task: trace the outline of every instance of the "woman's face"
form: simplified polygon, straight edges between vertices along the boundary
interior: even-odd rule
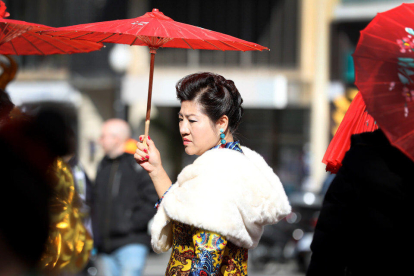
[[[211,148],[219,144],[220,138],[219,126],[212,123],[208,116],[203,113],[199,104],[193,101],[183,101],[181,104],[181,109],[179,113],[179,128],[185,149],[185,152],[190,155],[200,155]]]

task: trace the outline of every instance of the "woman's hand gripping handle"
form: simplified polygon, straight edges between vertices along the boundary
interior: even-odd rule
[[[134,157],[137,162],[142,168],[148,172],[152,180],[157,193],[160,199],[172,184],[172,182],[165,171],[162,165],[160,153],[153,142],[148,135],[146,141],[147,147],[142,143],[144,139],[144,134],[139,137],[140,140],[137,144],[137,149],[134,155]]]
[[[162,166],[160,154],[154,143],[149,136],[145,139],[146,145],[143,143],[144,135],[141,135],[137,144],[137,149],[134,155],[134,157],[138,164],[140,164],[142,168],[146,170],[150,175],[158,170],[162,169]]]

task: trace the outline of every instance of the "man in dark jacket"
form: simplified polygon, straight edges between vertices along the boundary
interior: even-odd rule
[[[101,162],[98,168],[94,190],[93,229],[95,242],[99,257],[101,270],[98,274],[109,275],[141,275],[150,243],[150,238],[147,232],[148,223],[155,213],[154,204],[158,199],[151,180],[146,172],[137,164],[132,155],[124,152],[124,144],[130,137],[130,130],[128,125],[125,121],[118,119],[111,119],[104,124],[100,141],[106,155]]]
[[[353,136],[351,140],[351,147],[344,158],[342,166],[327,192],[316,228],[311,248],[313,253],[307,276],[340,275],[406,275],[402,272],[411,271],[412,254],[406,252],[412,251],[411,230],[408,226],[411,222],[414,181],[413,177],[414,169],[414,163],[396,148],[391,145],[381,130],[370,133],[365,133]]]

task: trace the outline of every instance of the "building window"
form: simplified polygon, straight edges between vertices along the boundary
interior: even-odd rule
[[[158,50],[156,61],[161,65],[195,65],[208,66],[212,65],[227,66],[264,66],[288,68],[295,68],[298,63],[298,39],[299,17],[299,0],[230,0],[226,1],[214,0],[207,1],[195,0],[154,0],[150,2],[150,9],[157,8],[166,15],[177,21],[194,25],[231,35],[245,40],[258,43],[271,49],[271,51],[241,53],[234,51],[221,51],[170,49],[166,48]]]

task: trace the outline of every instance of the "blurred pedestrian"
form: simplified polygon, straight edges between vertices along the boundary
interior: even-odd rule
[[[41,108],[33,119],[35,126],[35,132],[42,136],[43,143],[57,156],[50,167],[49,172],[53,178],[53,196],[50,202],[50,207],[51,220],[49,229],[49,235],[45,250],[41,260],[41,267],[45,272],[56,275],[62,273],[69,273],[74,274],[82,271],[85,266],[88,262],[93,245],[91,236],[83,224],[83,203],[75,188],[74,175],[69,165],[64,161],[64,157],[75,151],[74,133],[70,126],[69,122],[62,112],[54,108]]]
[[[11,150],[27,159],[33,167],[42,170],[47,167],[47,178],[50,179],[51,196],[50,200],[44,200],[48,209],[48,234],[46,242],[42,246],[43,252],[36,266],[43,272],[54,275],[61,273],[75,273],[80,271],[88,261],[92,247],[92,240],[82,223],[80,209],[81,203],[74,187],[73,176],[69,167],[61,158],[70,152],[71,142],[69,138],[65,121],[60,113],[52,110],[44,110],[33,116],[29,116],[20,112],[10,100],[7,94],[3,90],[16,74],[17,66],[12,58],[8,57],[10,64],[9,68],[0,62],[4,70],[0,78],[0,134],[8,139],[5,147],[9,146]],[[20,235],[23,231],[32,231],[34,235],[40,235],[36,241],[40,241],[42,225],[32,220],[37,216],[31,217],[31,210],[26,210],[28,218],[19,215],[19,218],[23,218],[24,225],[22,230],[17,222],[13,234]],[[22,204],[17,201],[11,201],[22,209],[20,213],[25,212],[24,208],[30,208],[30,203]],[[18,244],[23,247],[30,246],[30,242],[25,244],[25,238],[21,238]],[[14,197],[6,192],[1,195],[7,195],[3,203],[7,202]],[[1,207],[0,210],[8,213],[10,208]],[[36,196],[37,192],[32,190],[32,196]],[[27,254],[31,254],[32,250],[27,249]],[[7,165],[3,168],[9,173]],[[39,226],[39,231],[33,230]],[[16,177],[16,182],[21,178]],[[25,170],[21,170],[22,176]],[[6,214],[1,217],[7,218]],[[35,245],[33,250],[37,250]],[[13,221],[12,219],[4,221]]]
[[[89,257],[92,241],[81,222],[79,210],[80,203],[74,189],[72,174],[69,168],[59,156],[67,152],[66,144],[60,140],[64,135],[54,135],[53,131],[62,133],[62,123],[57,117],[48,112],[47,116],[40,115],[33,117],[28,116],[24,120],[14,119],[0,127],[0,135],[4,142],[1,150],[2,154],[1,179],[2,188],[0,202],[2,222],[6,241],[13,243],[12,247],[16,246],[14,253],[17,257],[27,258],[28,265],[22,264],[20,269],[38,269],[40,272],[55,275],[66,272],[75,273],[82,269]],[[39,177],[34,174],[38,171],[42,172],[47,180],[49,198],[45,200],[43,181],[39,182]],[[39,218],[39,208],[45,205],[47,212],[47,224],[44,228],[45,219]],[[20,161],[14,161],[9,155],[18,156]],[[45,227],[45,238],[42,232]],[[40,252],[35,251],[40,247]],[[4,250],[6,255],[9,250]],[[20,168],[18,162],[22,163]],[[8,261],[8,257],[3,259]]]
[[[398,149],[392,146],[381,130],[377,130],[371,133],[365,133],[352,136],[351,147],[343,160],[343,164],[327,191],[321,212],[316,227],[313,241],[311,247],[313,253],[307,276],[340,275],[404,275],[411,270],[410,263],[412,255],[408,251],[411,247],[409,226],[412,207],[412,197],[414,190],[413,179],[414,163]]]
[[[73,176],[73,179],[75,190],[80,200],[79,214],[83,224],[88,233],[92,238],[92,224],[91,211],[93,204],[93,190],[92,183],[76,154],[76,138],[74,129],[67,122],[66,127],[66,135],[68,140],[70,144],[70,148],[69,153],[62,158],[64,162],[68,165]],[[96,256],[91,256],[91,257],[86,265],[83,270],[76,274],[77,276],[89,275],[88,271],[91,267],[95,267],[94,260]]]
[[[24,124],[7,125],[0,126],[0,218],[0,275],[23,275],[35,272],[39,267],[39,261],[44,252],[45,245],[49,236],[50,214],[49,204],[52,194],[52,178],[46,173],[54,158],[50,151],[39,140],[27,135],[28,126]],[[34,158],[33,154],[41,154],[42,158]]]
[[[93,190],[92,183],[90,179],[84,169],[77,155],[77,141],[75,133],[75,130],[67,118],[65,118],[63,123],[61,132],[64,133],[64,140],[66,141],[61,143],[66,145],[68,149],[66,154],[61,157],[65,163],[70,167],[71,172],[73,176],[74,185],[76,192],[80,199],[82,204],[81,211],[80,209],[83,224],[90,234],[92,235],[92,229],[91,210],[93,203]],[[42,113],[48,112],[47,110],[43,109]],[[52,116],[54,111],[52,110]]]
[[[177,96],[181,103],[181,109],[179,113],[179,127],[186,153],[190,155],[199,155],[195,162],[183,169],[174,185],[164,170],[162,164],[160,154],[150,137],[145,137],[148,144],[148,148],[139,142],[135,156],[136,160],[149,174],[161,199],[158,203],[158,210],[151,228],[153,250],[158,253],[164,252],[172,247],[171,257],[165,275],[247,275],[247,260],[248,250],[258,244],[265,224],[274,224],[290,213],[291,209],[281,182],[259,154],[241,145],[234,136],[241,119],[243,112],[241,96],[233,82],[213,73],[199,73],[186,76],[176,84]]]
[[[100,275],[141,275],[144,267],[149,250],[150,238],[147,232],[148,223],[155,213],[153,202],[157,200],[156,192],[148,175],[135,161],[133,155],[125,152],[125,144],[131,136],[130,129],[126,121],[118,119],[110,119],[104,123],[100,140],[105,156],[99,164],[94,189],[93,228],[97,251],[100,264],[98,270]]]

